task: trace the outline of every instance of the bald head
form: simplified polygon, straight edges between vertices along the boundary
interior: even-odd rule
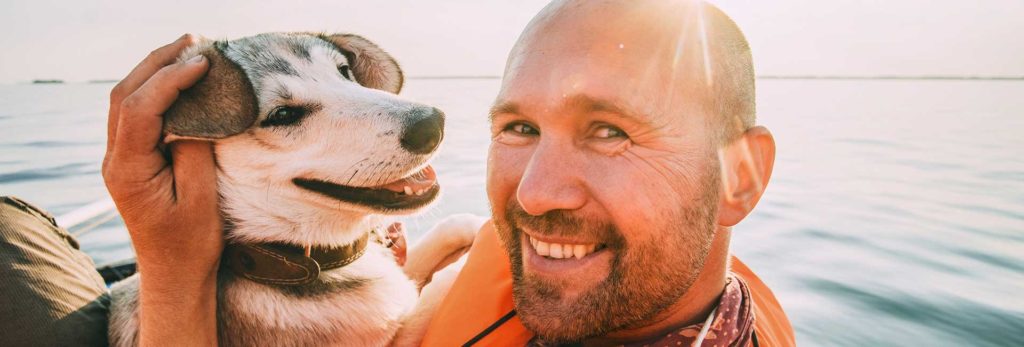
[[[616,81],[604,81],[629,85],[628,89],[639,93],[631,103],[647,112],[671,116],[696,106],[705,113],[714,139],[721,141],[731,140],[755,125],[755,97],[754,76],[750,48],[742,32],[728,16],[716,7],[701,1],[675,0],[622,0],[614,1],[592,0],[555,0],[540,12],[528,26],[511,52],[506,69],[506,76],[525,68],[535,69],[540,66],[549,73],[551,83],[563,89],[577,89],[581,84],[594,84],[594,71],[627,70],[629,74]],[[562,66],[566,62],[544,64],[548,58],[569,56],[573,66]],[[564,95],[572,92],[563,90]]]

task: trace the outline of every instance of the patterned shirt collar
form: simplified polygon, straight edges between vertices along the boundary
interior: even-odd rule
[[[682,327],[663,337],[648,341],[628,344],[623,347],[676,347],[681,346],[704,347],[745,347],[751,344],[754,328],[754,314],[749,290],[743,280],[731,274],[719,300],[715,314],[705,338],[700,346],[694,346],[698,335],[704,326],[704,322]],[[547,346],[542,342],[534,338],[527,346]]]

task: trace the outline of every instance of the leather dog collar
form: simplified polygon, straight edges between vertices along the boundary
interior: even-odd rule
[[[225,247],[223,260],[226,264],[236,275],[262,284],[288,286],[299,286],[312,283],[318,279],[321,271],[343,267],[355,261],[364,254],[371,233],[367,233],[353,243],[338,247],[313,247],[307,248],[285,243],[229,244]]]

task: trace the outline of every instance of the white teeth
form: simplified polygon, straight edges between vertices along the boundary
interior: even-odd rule
[[[569,259],[574,257],[577,259],[581,259],[594,252],[597,246],[596,244],[563,244],[549,243],[533,239],[532,237],[527,238],[538,255],[556,259]]]
[[[426,191],[422,189],[417,191],[416,190],[415,195],[419,196],[424,195],[422,194]]]
[[[541,241],[536,241],[535,246],[538,255],[545,256],[549,256],[550,254],[549,244]]]
[[[412,187],[406,186],[404,188],[404,193],[407,195],[412,195],[413,193],[413,192],[411,188]]]
[[[563,257],[563,249],[561,244],[551,244],[550,251],[550,257],[558,259],[562,259]]]

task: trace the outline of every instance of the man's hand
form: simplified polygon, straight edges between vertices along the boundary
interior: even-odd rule
[[[407,258],[407,250],[406,233],[404,228],[404,224],[399,221],[388,226],[386,233],[388,248],[391,249],[394,257],[399,266],[404,266]]]
[[[173,143],[168,157],[161,149],[162,114],[173,104],[179,93],[203,78],[209,63],[201,57],[182,63],[174,62],[181,51],[195,42],[195,36],[185,35],[176,41],[154,51],[111,91],[108,125],[108,143],[102,171],[106,185],[128,229],[136,252],[140,277],[140,342],[145,345],[216,345],[216,276],[220,255],[224,245],[221,216],[219,215],[214,158],[211,143],[184,141]]]

